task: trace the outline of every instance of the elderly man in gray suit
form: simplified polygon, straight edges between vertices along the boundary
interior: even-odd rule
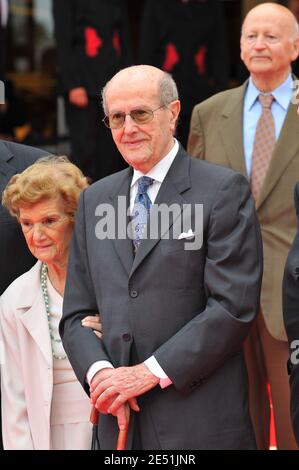
[[[246,179],[234,171],[190,158],[174,137],[180,106],[175,83],[169,75],[152,66],[134,66],[118,72],[104,88],[103,97],[106,124],[110,127],[114,141],[130,168],[101,180],[86,190],[80,200],[72,243],[64,302],[64,313],[60,327],[65,349],[79,379],[100,413],[99,438],[102,450],[116,447],[118,427],[125,427],[125,411],[128,406],[132,409],[126,449],[255,449],[255,440],[248,411],[247,392],[247,375],[242,352],[242,345],[258,310],[262,267],[262,251],[260,233],[253,202]],[[181,209],[173,218],[169,217],[166,230],[153,237],[147,230],[163,204],[166,208],[175,205]],[[103,324],[103,336],[100,341],[92,331],[81,327],[82,317],[100,310]],[[107,228],[107,236],[103,236],[105,221],[113,226],[110,219],[102,215],[112,207],[117,228],[115,237]],[[181,234],[174,228],[185,209],[190,216]],[[122,218],[128,221],[128,230],[118,230]],[[200,225],[196,208],[202,207]]]

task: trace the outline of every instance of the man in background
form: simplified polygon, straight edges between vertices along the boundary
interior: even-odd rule
[[[295,235],[296,219],[293,207],[293,189],[299,175],[299,124],[296,114],[296,107],[291,104],[293,80],[291,73],[291,64],[297,58],[299,47],[298,24],[293,14],[286,7],[273,3],[264,3],[252,9],[244,20],[241,37],[241,57],[250,74],[250,78],[241,87],[218,94],[195,107],[193,112],[187,149],[193,156],[226,166],[238,171],[249,178],[262,231],[264,251],[264,272],[261,299],[260,313],[245,345],[245,349],[250,385],[250,405],[259,449],[269,449],[270,407],[267,386],[270,382],[278,449],[297,449],[292,430],[289,409],[289,387],[286,365],[288,357],[288,344],[283,322],[281,288],[284,267],[288,251]]]
[[[88,176],[94,181],[126,167],[102,122],[101,106],[99,92],[109,78],[113,76],[120,68],[130,64],[131,58],[127,5],[125,0],[53,0],[53,10],[61,90],[65,99],[66,118],[70,134],[72,161]]]
[[[176,133],[179,141],[186,148],[192,110],[195,105],[219,91],[226,89],[228,85],[229,69],[228,49],[225,17],[222,3],[218,0],[211,0],[203,2],[196,0],[165,0],[161,1],[147,0],[144,4],[144,11],[141,23],[140,35],[139,56],[140,63],[156,66],[171,74],[177,85],[182,107]]]

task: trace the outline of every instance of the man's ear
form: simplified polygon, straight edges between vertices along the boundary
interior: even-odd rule
[[[240,42],[240,57],[243,62],[243,48],[242,46],[243,40],[241,35]]]
[[[180,111],[181,107],[179,99],[174,101],[172,101],[168,106],[169,110],[170,110],[172,115],[170,123],[172,132],[174,133],[176,128],[176,125]]]

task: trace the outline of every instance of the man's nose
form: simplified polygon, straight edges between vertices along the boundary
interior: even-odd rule
[[[254,44],[255,49],[264,49],[266,46],[266,41],[263,35],[259,35],[259,37],[258,35]]]
[[[136,129],[136,125],[137,125],[131,116],[129,114],[125,116],[124,122],[123,126],[124,130],[125,133],[129,133],[135,131]]]

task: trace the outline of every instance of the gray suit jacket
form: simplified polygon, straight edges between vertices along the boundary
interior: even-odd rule
[[[247,377],[242,352],[242,345],[258,309],[262,267],[261,238],[253,203],[246,179],[233,171],[190,158],[181,147],[157,195],[156,204],[203,204],[203,246],[196,251],[184,250],[185,239],[143,239],[134,259],[131,239],[97,240],[94,229],[98,220],[94,213],[99,204],[112,204],[117,214],[117,198],[120,194],[128,200],[132,170],[128,169],[97,182],[84,192],[80,201],[72,243],[64,302],[64,314],[60,325],[64,346],[76,373],[83,386],[88,390],[85,380],[87,370],[96,360],[109,360],[116,367],[142,362],[153,354],[172,381],[172,385],[163,390],[158,386],[138,399],[142,410],[138,417],[143,449],[151,448],[146,434],[151,425],[162,449],[230,449],[253,448],[255,444],[247,407]],[[100,439],[102,449],[115,449],[117,435],[116,418],[106,415],[100,417]],[[80,321],[87,313],[100,311],[103,323],[103,339],[99,341],[91,330],[81,328]],[[128,448],[133,443],[129,433]]]

